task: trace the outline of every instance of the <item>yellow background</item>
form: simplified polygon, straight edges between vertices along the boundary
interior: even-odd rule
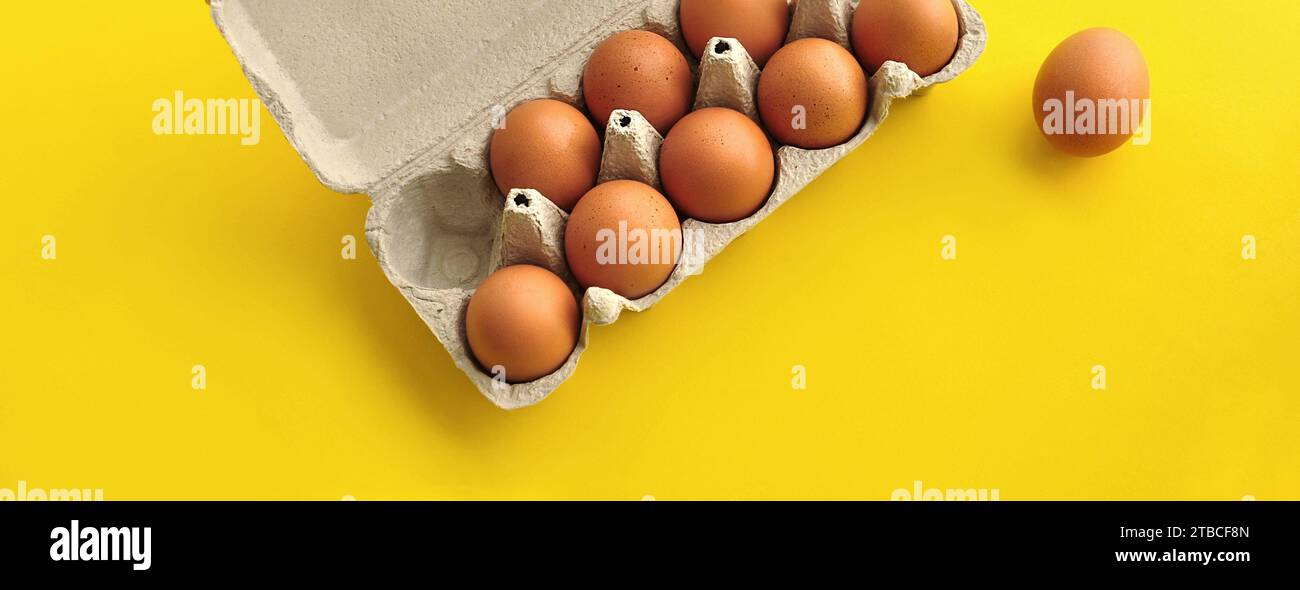
[[[896,487],[997,488],[1003,499],[1300,499],[1300,126],[1300,64],[1289,50],[1300,3],[975,0],[991,31],[989,49],[969,73],[925,96],[900,103],[876,136],[651,311],[596,330],[575,377],[542,405],[508,414],[479,395],[376,265],[362,239],[358,260],[340,258],[341,236],[363,236],[366,197],[334,195],[318,183],[266,115],[261,145],[243,148],[234,137],[166,137],[151,133],[152,102],[180,90],[193,97],[254,97],[201,1],[21,2],[9,7],[2,27],[4,211],[0,218],[3,336],[0,340],[0,487],[98,487],[108,499],[569,498],[887,498]],[[1036,131],[1028,102],[1037,66],[1058,41],[1094,24],[1118,27],[1140,42],[1153,76],[1153,143],[1087,162],[1055,155]],[[192,391],[190,369],[201,362],[208,369],[208,390]],[[1258,260],[1241,259],[1244,234],[1258,236]],[[57,237],[58,259],[41,260],[41,236]],[[808,390],[791,389],[793,365],[807,366]],[[944,235],[957,237],[958,260],[939,257]],[[1107,390],[1091,390],[1091,367],[1108,369]]]

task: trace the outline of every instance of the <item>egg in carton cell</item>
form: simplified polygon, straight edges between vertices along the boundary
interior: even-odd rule
[[[563,8],[541,1],[540,7],[571,15],[599,9],[599,26],[569,34],[562,29],[540,30],[538,44],[554,51],[546,64],[519,73],[522,80],[471,119],[445,134],[448,139],[408,157],[380,159],[402,161],[365,190],[374,202],[366,220],[366,237],[388,279],[397,287],[479,391],[499,408],[512,409],[539,403],[571,376],[587,345],[589,326],[614,323],[623,311],[644,311],[655,304],[721,251],[871,135],[888,114],[890,101],[952,79],[970,67],[985,47],[986,31],[978,13],[963,0],[952,0],[960,20],[959,48],[948,67],[924,79],[892,61],[870,75],[868,117],[858,133],[844,144],[819,151],[779,146],[774,186],[765,204],[749,217],[732,223],[712,224],[687,219],[683,224],[683,251],[688,257],[655,292],[632,301],[603,288],[580,289],[567,267],[564,250],[565,212],[537,191],[522,186],[502,195],[489,172],[488,149],[495,119],[514,106],[533,99],[554,98],[584,110],[581,74],[594,48],[612,34],[637,28],[662,35],[690,56],[677,21],[678,0],[626,0],[622,2],[564,4]],[[522,262],[547,268],[565,280],[579,297],[583,321],[576,347],[558,370],[533,382],[510,384],[495,377],[472,358],[466,337],[465,310],[476,287],[495,269]],[[738,39],[713,38],[698,64],[691,60],[697,84],[693,108],[727,107],[758,121],[756,89],[760,71]],[[664,138],[636,111],[617,110],[606,125],[598,182],[627,178],[659,187],[658,152]],[[799,0],[793,4],[789,41],[810,37],[826,38],[847,48],[854,3],[849,0]],[[256,47],[237,51],[259,93],[309,164],[326,181],[319,158],[309,157],[301,131],[293,129],[294,113],[285,112],[294,101],[281,101],[276,91],[292,94],[297,86],[249,70],[250,53],[259,59],[272,53]],[[388,0],[411,11],[441,10],[438,6]],[[401,155],[407,149],[394,147],[389,155]],[[510,69],[512,64],[501,62],[490,67]],[[212,3],[221,25],[219,1]],[[336,179],[332,186],[354,187]],[[236,5],[250,0],[225,0]]]

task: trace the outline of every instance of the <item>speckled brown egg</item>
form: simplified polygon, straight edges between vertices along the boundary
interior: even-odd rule
[[[600,287],[608,289],[629,299],[637,299],[655,291],[669,278],[681,253],[682,239],[680,222],[669,201],[655,189],[645,184],[628,180],[615,180],[598,185],[578,202],[567,222],[565,234],[565,250],[570,269],[579,283],[586,287]]]
[[[887,60],[902,63],[922,77],[931,75],[943,69],[952,59],[959,43],[959,20],[951,0],[862,0],[854,14],[851,33],[854,51],[864,67],[870,72],[877,71]]]
[[[580,317],[576,298],[564,281],[546,269],[529,265],[514,265],[497,270],[480,285],[471,298],[466,313],[467,338],[472,354],[484,369],[495,375],[498,367],[504,371],[505,380],[511,383],[534,381],[559,369],[566,361],[577,344],[580,326]]]
[[[596,130],[586,116],[576,108],[560,101],[547,99],[527,102],[512,109],[504,119],[504,126],[494,132],[490,146],[490,167],[495,183],[504,196],[514,189],[535,189],[566,211],[571,210],[579,198],[595,185],[601,160],[602,146]]]
[[[1138,45],[1123,33],[1113,29],[1094,28],[1082,31],[1066,39],[1050,54],[1042,65],[1035,83],[1032,105],[1039,128],[1054,147],[1069,154],[1086,157],[1100,156],[1119,148],[1139,130],[1147,113],[1151,85],[1147,65]]]
[[[868,84],[864,72],[852,54],[836,43],[818,38],[805,38],[787,45],[775,54],[761,73],[758,90],[759,108],[764,126],[780,143],[807,149],[823,149],[841,144],[852,138],[863,126],[868,106]]]
[[[687,115],[673,128],[663,142],[660,154],[660,172],[667,197],[683,216],[711,223],[728,223],[749,217],[763,205],[771,191],[775,172],[774,155],[767,137],[758,125],[738,111],[722,108],[706,108]]]
[[[583,92],[588,109],[601,127],[606,126],[613,109],[637,110],[661,134],[665,134],[690,109],[694,92],[693,76],[687,59],[678,48],[662,36],[645,31],[635,30],[616,34],[599,45],[586,65],[583,78]]]
[[[683,33],[689,47],[697,59],[702,58],[708,42],[714,37],[736,38],[761,68],[784,43],[790,25],[790,8],[787,0],[682,0],[679,9],[679,18]]]

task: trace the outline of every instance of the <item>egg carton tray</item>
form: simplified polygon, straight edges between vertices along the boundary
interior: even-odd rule
[[[764,206],[748,218],[726,225],[684,220],[684,260],[659,289],[633,301],[602,288],[580,289],[567,268],[563,237],[567,214],[537,191],[522,186],[502,196],[489,172],[488,147],[494,127],[512,107],[532,99],[555,98],[585,110],[580,82],[587,59],[599,43],[617,32],[640,28],[667,37],[689,56],[677,20],[678,0],[369,0],[210,0],[213,17],[254,88],[291,143],[323,183],[340,192],[369,194],[372,202],[366,221],[366,238],[386,276],[417,312],[480,392],[499,408],[514,409],[539,403],[571,376],[587,345],[589,326],[614,323],[623,311],[643,311],[653,306],[737,238],[769,215],[846,154],[867,140],[888,115],[891,102],[953,79],[972,66],[986,46],[987,32],[979,13],[964,0],[952,0],[960,18],[960,42],[951,64],[929,77],[920,77],[900,63],[888,62],[870,76],[868,117],[860,131],[845,144],[820,150],[779,147],[775,186]],[[561,369],[534,382],[511,384],[494,378],[473,359],[466,339],[465,310],[476,287],[495,269],[522,262],[545,267],[566,280],[580,298],[583,322],[577,346]],[[691,62],[698,82],[694,108],[729,107],[758,120],[756,90],[760,70],[737,39],[714,38],[700,63]],[[657,160],[662,137],[634,110],[613,113],[605,130],[599,182],[628,178],[659,187]],[[855,2],[848,0],[795,0],[788,41],[817,36],[850,48],[850,25]]]

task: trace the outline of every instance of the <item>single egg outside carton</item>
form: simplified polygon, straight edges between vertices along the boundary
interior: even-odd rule
[[[1032,104],[1039,129],[1053,147],[1067,154],[1083,157],[1095,157],[1107,154],[1121,147],[1142,130],[1149,109],[1150,83],[1148,67],[1138,45],[1122,32],[1107,28],[1091,28],[1072,35],[1055,48],[1044,61],[1035,80]]]

